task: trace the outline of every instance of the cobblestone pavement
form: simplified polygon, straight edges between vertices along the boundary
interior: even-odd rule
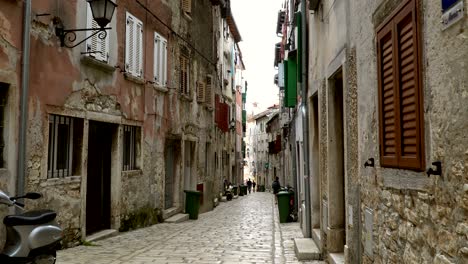
[[[96,242],[94,246],[80,246],[64,250],[58,252],[57,264],[124,264],[161,263],[316,263],[323,262],[299,262],[295,256],[293,237],[302,237],[298,223],[279,224],[278,211],[274,203],[273,195],[269,193],[253,193],[228,202],[222,203],[212,211],[200,215],[198,220],[190,220],[182,223],[174,224],[163,223],[129,232],[122,233],[117,236]]]

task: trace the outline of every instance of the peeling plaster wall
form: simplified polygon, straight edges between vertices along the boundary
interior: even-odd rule
[[[394,0],[380,1],[352,1],[351,12],[362,14],[351,18],[351,32],[352,44],[356,49],[356,55],[359,111],[359,164],[363,164],[369,157],[375,157],[376,167],[366,169],[359,167],[362,201],[362,211],[367,208],[372,210],[373,229],[368,237],[373,239],[371,254],[365,254],[362,263],[466,263],[468,259],[468,140],[466,133],[468,122],[467,64],[468,52],[466,29],[468,24],[466,17],[446,30],[442,31],[440,1],[418,0],[418,7],[421,37],[424,114],[425,158],[427,168],[434,161],[442,161],[442,176],[432,176],[428,178],[425,172],[382,168],[380,164],[379,154],[377,74],[375,35],[375,29],[390,12],[402,1]],[[367,241],[363,233],[363,245]],[[362,213],[361,217],[364,224],[365,219]],[[468,3],[464,1],[465,9]]]
[[[44,198],[37,202],[27,203],[28,208],[49,208],[58,212],[58,222],[64,228],[65,246],[73,246],[85,239],[88,151],[89,121],[112,123],[111,180],[111,228],[118,229],[123,221],[143,208],[164,209],[165,163],[164,154],[166,143],[175,139],[182,148],[177,151],[184,153],[184,140],[192,140],[195,144],[194,161],[190,169],[196,182],[204,184],[204,204],[201,208],[201,213],[213,209],[213,198],[220,190],[224,176],[214,172],[214,150],[221,158],[221,150],[228,146],[226,133],[219,137],[215,134],[213,108],[197,102],[196,82],[205,79],[207,74],[216,75],[216,48],[211,48],[219,38],[213,38],[213,27],[219,26],[208,10],[213,10],[210,1],[193,1],[191,18],[182,13],[180,2],[163,0],[143,1],[120,0],[111,25],[109,64],[99,63],[80,54],[84,49],[84,43],[74,49],[60,48],[51,21],[53,17],[61,18],[65,28],[83,28],[86,23],[85,1],[65,1],[40,0],[33,2],[33,18],[31,34],[31,69],[29,100],[27,146],[27,191],[38,191],[44,194]],[[7,1],[0,4],[0,81],[9,84],[8,142],[16,142],[17,128],[18,104],[20,82],[21,26],[11,27],[15,25],[22,25],[22,2]],[[48,114],[64,115],[76,118],[82,127],[73,176],[55,179],[47,179],[47,170],[49,135]],[[144,25],[144,55],[143,78],[132,78],[123,72],[125,60],[125,16],[127,11],[141,20]],[[122,171],[122,157],[123,125],[141,126],[140,155],[137,162],[139,169],[132,171]],[[168,87],[153,86],[153,65],[154,31],[168,39]],[[179,70],[177,65],[180,44],[191,49],[190,80],[191,95],[186,98],[178,93]],[[8,144],[8,169],[0,169],[0,188],[13,194],[15,184],[16,144]],[[176,211],[183,211],[183,158],[176,156],[175,183],[178,194],[175,200]],[[213,88],[216,92],[221,83],[215,78]],[[35,16],[47,12],[51,16]],[[0,209],[0,217],[7,211]],[[211,143],[207,154],[206,143]],[[0,233],[0,239],[4,238],[3,229]],[[82,39],[83,34],[78,34],[78,39]],[[160,20],[171,28],[164,26]]]
[[[18,150],[17,147],[18,143],[19,115],[19,103],[21,84],[20,76],[21,76],[22,25],[23,13],[23,3],[15,1],[5,1],[1,4],[0,15],[0,83],[2,83],[2,89],[8,89],[5,109],[4,122],[4,128],[2,136],[5,144],[3,155],[4,163],[4,167],[0,169],[0,189],[11,196],[16,193],[17,157]],[[6,230],[4,225],[0,225],[0,248],[3,248],[6,237]],[[6,215],[13,212],[13,210],[9,210],[6,206],[0,206],[0,220]]]

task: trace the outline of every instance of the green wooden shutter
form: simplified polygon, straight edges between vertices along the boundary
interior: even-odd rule
[[[285,70],[285,74],[286,78],[285,82],[286,86],[285,90],[284,105],[286,107],[295,107],[295,106],[297,102],[297,57],[296,53],[293,53],[289,55],[288,60],[285,61],[286,65]]]

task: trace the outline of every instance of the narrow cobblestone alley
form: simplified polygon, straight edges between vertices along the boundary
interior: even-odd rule
[[[198,220],[191,220],[177,224],[160,224],[130,232],[122,233],[118,236],[96,242],[91,246],[80,246],[64,250],[58,252],[58,264],[111,263],[115,264],[124,263],[263,263],[321,263],[319,262],[300,262],[295,258],[293,237],[301,237],[301,232],[297,223],[279,224],[278,213],[273,201],[273,195],[269,193],[254,193],[226,203],[222,203],[213,211],[200,215]]]

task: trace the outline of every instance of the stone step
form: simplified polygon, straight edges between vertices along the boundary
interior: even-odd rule
[[[344,253],[329,253],[328,259],[330,264],[344,264],[345,262],[344,257]]]
[[[89,242],[94,242],[118,235],[118,230],[110,229],[105,229],[107,230],[103,230],[96,233],[94,233],[88,236],[86,236],[86,241]]]
[[[178,223],[186,221],[189,219],[189,215],[187,214],[183,214],[179,213],[165,220],[165,223]]]
[[[295,247],[295,251],[297,259],[301,261],[304,260],[319,260],[321,259],[321,255],[319,250],[312,238],[295,238],[294,241]]]

